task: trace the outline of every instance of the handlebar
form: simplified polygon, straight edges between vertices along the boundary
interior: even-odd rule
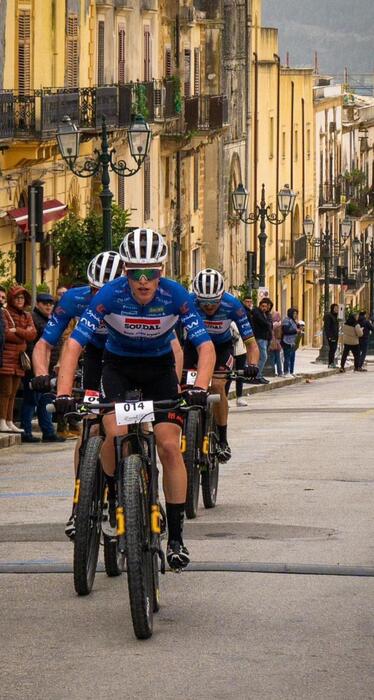
[[[188,406],[183,404],[184,399],[182,398],[175,400],[167,400],[155,401],[153,402],[154,410],[158,412],[166,412],[171,409],[179,409],[185,412],[202,408],[201,406],[197,405]],[[79,404],[80,409],[81,407],[88,408],[87,413],[90,413],[90,408],[102,410],[107,409],[114,409],[116,404],[130,403],[131,404],[137,404],[141,399],[136,400],[128,400],[120,402],[99,403],[93,406],[83,401]],[[212,394],[207,396],[207,404],[212,404],[219,403],[221,399],[220,394]],[[52,414],[56,412],[54,402],[46,405],[47,412]],[[74,415],[82,417],[85,414],[78,411],[74,411],[64,415]]]

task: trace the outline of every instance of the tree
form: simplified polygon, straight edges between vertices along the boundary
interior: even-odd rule
[[[52,229],[52,245],[59,258],[60,269],[59,284],[70,285],[77,282],[86,280],[86,272],[90,260],[103,250],[103,229],[102,216],[91,211],[85,219],[81,219],[70,211],[68,216],[54,225]],[[112,204],[112,226],[113,250],[117,250],[125,234],[130,218],[129,210],[122,210],[119,206]]]

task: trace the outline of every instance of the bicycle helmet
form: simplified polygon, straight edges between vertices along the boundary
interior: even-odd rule
[[[123,263],[119,254],[113,251],[107,251],[98,254],[96,257],[92,259],[87,268],[87,277],[90,285],[101,288],[106,283],[113,280],[118,277],[121,276]]]
[[[208,268],[199,272],[195,277],[193,281],[193,290],[197,297],[201,301],[220,301],[224,292],[224,281],[221,273],[216,270]]]
[[[126,263],[141,265],[149,265],[157,263],[161,263],[167,258],[167,247],[163,237],[159,233],[147,228],[137,228],[126,235],[119,249],[119,253],[123,261]]]

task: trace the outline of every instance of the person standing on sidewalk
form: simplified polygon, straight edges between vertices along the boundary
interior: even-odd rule
[[[284,352],[284,376],[294,376],[294,369],[296,349],[296,341],[297,337],[302,332],[298,325],[297,321],[298,309],[292,307],[287,310],[287,317],[284,318],[282,322],[282,340],[281,344]]]
[[[366,357],[368,348],[368,344],[370,333],[374,331],[374,327],[372,323],[367,319],[367,315],[366,311],[361,311],[359,314],[358,321],[363,331],[363,336],[359,340],[360,355],[359,360],[359,371],[368,371],[363,367]]]
[[[4,287],[0,286],[0,367],[2,367],[3,361],[3,350],[5,342],[5,328],[4,313],[3,309],[6,299],[6,291]]]
[[[282,330],[281,314],[277,311],[274,311],[272,315],[272,338],[270,342],[269,349],[269,358],[274,367],[274,373],[276,368],[277,372],[277,376],[283,376],[281,356],[282,346],[281,348]]]
[[[258,377],[254,380],[254,383],[266,384],[270,382],[263,377],[263,372],[268,356],[268,346],[272,338],[272,322],[270,313],[273,306],[271,300],[267,297],[263,298],[258,307],[254,307],[251,313],[251,321],[254,334],[260,353],[260,359],[258,364],[259,372]]]
[[[235,322],[232,322],[231,329],[233,345],[234,367],[235,371],[243,370],[247,362],[247,354],[245,346]],[[236,386],[236,405],[243,407],[248,405],[247,400],[243,396],[243,382],[239,380],[235,382]]]
[[[345,363],[351,350],[354,357],[354,371],[359,371],[360,349],[359,340],[363,335],[363,330],[358,321],[358,313],[351,313],[343,326],[343,337],[344,347],[341,360],[340,372],[345,372]]]
[[[337,348],[339,336],[338,304],[333,303],[330,308],[330,312],[326,312],[324,319],[324,324],[323,331],[329,345],[328,366],[330,368],[336,368],[335,360],[335,356]]]
[[[32,435],[32,420],[36,409],[39,425],[42,432],[42,442],[64,442],[65,438],[57,436],[54,430],[51,414],[48,413],[46,407],[50,400],[49,395],[35,391],[30,388],[30,382],[33,376],[31,369],[23,379],[23,401],[21,411],[21,426],[24,431],[22,438],[22,442],[31,443],[39,443],[40,439]],[[37,331],[37,335],[33,342],[28,345],[28,353],[31,358],[34,346],[41,336],[52,314],[52,310],[55,302],[52,295],[46,292],[42,292],[37,295],[36,304],[33,310],[32,315],[33,321]],[[51,375],[54,367],[57,363],[62,343],[55,345],[51,352],[51,358],[49,371]]]

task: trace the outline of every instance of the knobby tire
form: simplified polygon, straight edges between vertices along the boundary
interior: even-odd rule
[[[185,510],[186,515],[188,519],[194,519],[197,515],[199,497],[200,479],[200,454],[199,450],[200,446],[200,411],[192,411],[188,414],[185,431],[186,441],[186,449],[183,455],[187,473],[187,492]]]
[[[216,504],[218,487],[219,473],[219,464],[217,456],[216,449],[218,442],[218,437],[217,428],[213,414],[211,414],[208,422],[209,450],[207,463],[205,471],[202,472],[202,480],[201,478],[203,502],[206,509],[214,508]]]

